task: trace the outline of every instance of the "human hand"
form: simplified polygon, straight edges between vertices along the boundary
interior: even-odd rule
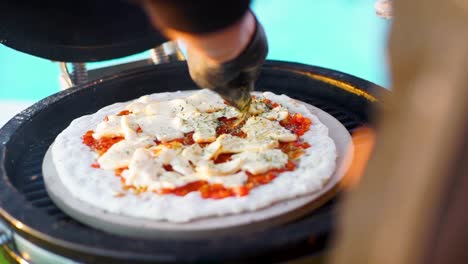
[[[262,25],[253,17],[255,26],[252,36],[243,50],[235,57],[227,61],[220,61],[209,57],[206,53],[195,48],[188,47],[187,53],[187,61],[192,79],[202,88],[206,88],[211,89],[219,94],[228,102],[240,110],[245,111],[249,107],[251,99],[250,93],[254,88],[254,84],[259,74],[261,68],[265,60],[268,50],[267,40]]]
[[[159,28],[170,39],[181,41],[187,46],[187,60],[191,77],[201,88],[208,88],[217,92],[227,101],[242,111],[248,109],[251,100],[250,93],[254,87],[254,83],[265,60],[268,49],[266,37],[262,27],[255,18],[252,12],[248,10],[244,12],[250,1],[238,1],[226,2],[230,5],[229,9],[222,9],[212,14],[211,5],[207,2],[202,1],[193,6],[193,2],[185,1],[170,2],[153,0],[140,0],[143,5],[155,27]],[[211,15],[214,20],[205,19]],[[243,14],[238,19],[236,14]],[[222,12],[226,16],[219,16]]]

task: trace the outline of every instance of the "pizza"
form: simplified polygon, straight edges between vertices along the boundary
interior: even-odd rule
[[[208,90],[152,94],[129,102],[119,103],[106,107],[95,113],[76,119],[56,139],[52,147],[52,159],[60,179],[75,198],[105,211],[132,217],[181,223],[200,218],[219,216],[259,210],[280,201],[319,191],[335,171],[336,146],[328,134],[328,128],[301,103],[284,95],[278,95],[268,92],[252,94],[252,103],[247,117],[243,120],[240,113],[215,93]]]

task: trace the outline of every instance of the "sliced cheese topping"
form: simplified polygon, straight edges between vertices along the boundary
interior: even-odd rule
[[[120,124],[121,126],[121,130],[126,140],[133,140],[137,138],[138,136],[136,131],[139,126],[135,121],[134,119],[128,116],[123,116],[122,115]]]
[[[195,173],[195,171],[191,164],[191,161],[182,157],[176,157],[171,161],[170,162],[171,167],[172,165],[173,170],[183,175],[191,175]]]
[[[165,142],[184,137],[184,133],[180,130],[182,123],[180,119],[176,118],[171,118],[166,116],[160,115],[151,115],[149,116],[144,116],[140,118],[136,121],[141,128],[143,133],[155,137],[157,140]]]
[[[115,144],[98,159],[98,162],[101,168],[107,170],[113,170],[121,168],[128,166],[136,150],[142,148],[146,148],[154,145],[154,141],[149,138],[139,138],[131,141],[127,140],[123,140]]]
[[[122,127],[121,120],[122,120],[122,116],[109,116],[108,118],[107,116],[107,121],[102,122],[97,126],[93,135],[94,138],[97,139],[104,137],[106,137],[123,136],[124,134]]]
[[[148,188],[149,191],[159,191],[165,188],[173,188],[185,185],[191,182],[199,180],[206,180],[210,182],[223,184],[225,186],[242,186],[248,177],[244,173],[233,171],[233,175],[225,174],[217,174],[210,171],[206,173],[195,172],[192,166],[188,160],[181,156],[175,156],[176,151],[172,150],[167,150],[167,148],[156,155],[151,150],[139,148],[135,151],[131,160],[128,166],[128,170],[123,171],[122,176],[126,185],[138,188]],[[169,163],[174,171],[167,171],[163,166]],[[168,160],[169,155],[173,157],[173,160]]]
[[[227,162],[216,164],[212,161],[208,161],[197,164],[197,172],[208,176],[221,175],[230,175],[240,170],[248,171],[253,174],[260,174],[272,169],[279,169],[284,167],[288,161],[288,156],[279,149],[267,149],[269,150],[253,151],[246,151],[232,156],[232,160]]]
[[[259,151],[278,147],[279,144],[277,140],[269,138],[242,138],[228,134],[224,134],[219,136],[215,142],[209,145],[206,149],[211,158],[215,155],[226,153],[239,153],[245,151]]]
[[[241,160],[242,164],[242,169],[249,172],[253,174],[257,174],[264,173],[269,170],[274,169],[279,169],[284,167],[288,161],[288,156],[279,149],[268,149],[270,150],[256,151],[248,151],[237,154],[233,156],[233,160]]]
[[[254,116],[249,118],[244,126],[242,127],[242,131],[248,135],[248,138],[252,138],[260,140],[270,139],[274,139],[278,140],[282,142],[289,142],[297,140],[297,136],[290,131],[283,127],[277,122],[270,120],[260,116]]]
[[[226,107],[216,112],[213,112],[213,113],[216,118],[225,117],[229,119],[231,118],[235,118],[240,116],[240,112],[235,108],[231,106],[226,106]]]
[[[201,174],[202,175],[212,176],[219,175],[229,175],[235,173],[241,169],[243,160],[239,159],[235,159],[230,161],[218,164],[214,164],[214,162],[210,160],[210,161],[199,162],[196,169],[197,173]]]
[[[252,114],[257,115],[265,112],[269,110],[268,106],[263,102],[261,100],[255,99],[253,100],[252,101],[249,109],[249,113]]]
[[[226,104],[225,104],[223,99],[217,94],[211,91],[205,89],[198,92],[190,96],[186,99],[188,103],[196,107],[197,110],[201,112],[206,112],[208,113],[217,111],[226,108]]]
[[[150,96],[143,96],[131,103],[125,107],[125,110],[129,110],[131,112],[136,114],[139,113],[144,112],[144,111],[146,107],[151,101],[149,97]]]
[[[127,105],[125,115],[109,116],[97,126],[93,135],[94,139],[119,136],[126,138],[115,144],[97,160],[102,169],[109,170],[128,168],[121,173],[125,185],[156,192],[166,189],[176,188],[197,181],[203,181],[221,184],[226,187],[242,186],[249,179],[246,173],[261,174],[270,170],[284,168],[288,161],[288,156],[279,149],[279,142],[289,142],[297,140],[297,135],[280,125],[279,121],[285,119],[289,113],[287,108],[277,104],[273,109],[260,99],[254,99],[249,111],[252,116],[245,123],[241,129],[246,137],[234,136],[230,134],[217,135],[217,129],[223,117],[228,119],[239,117],[239,112],[234,108],[225,104],[221,97],[209,90],[203,90],[183,99],[177,99],[165,101],[154,101],[147,97],[141,98]],[[190,132],[195,144],[185,145],[176,141],[185,137]],[[213,161],[221,154],[229,155],[229,159],[221,163]]]
[[[270,120],[276,120],[280,121],[285,119],[288,115],[289,114],[288,109],[282,106],[277,106],[270,111],[261,113],[260,116]]]
[[[194,179],[172,171],[166,171],[163,166],[164,164],[159,157],[154,157],[149,150],[142,149],[138,149],[134,154],[128,167],[129,169],[123,172],[122,175],[126,185],[138,188],[147,188],[151,191],[159,190],[163,188],[171,188],[189,183]]]
[[[225,176],[209,175],[211,176],[205,175],[199,175],[200,179],[206,180],[210,183],[222,184],[224,186],[229,188],[234,187],[242,186],[247,180],[248,178],[247,174],[243,171],[240,171],[240,172],[233,174],[229,176]]]
[[[177,116],[182,116],[188,113],[192,113],[196,110],[194,106],[186,102],[186,100],[180,99],[175,99],[169,101],[157,102],[149,104],[145,107],[145,112],[150,115],[158,115],[173,118]]]
[[[216,140],[216,129],[218,125],[218,120],[216,116],[212,114],[203,113],[197,112],[192,112],[182,121],[184,126],[182,129],[185,131],[194,131],[193,139],[198,143],[208,142],[212,142]]]
[[[193,164],[199,163],[198,162],[202,158],[203,152],[204,154],[204,149],[201,148],[199,144],[193,144],[183,149],[182,153],[181,151],[181,156],[185,159]]]

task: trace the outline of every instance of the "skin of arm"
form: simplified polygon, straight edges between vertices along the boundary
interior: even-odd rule
[[[219,94],[222,98],[242,112],[247,112],[251,101],[250,92],[254,90],[255,84],[268,53],[268,45],[265,31],[255,16],[248,8],[250,0],[225,0],[221,6],[217,0],[201,0],[197,1],[179,0],[166,1],[160,0],[141,0],[141,3],[152,23],[157,29],[171,39],[183,42],[187,47],[187,63],[190,76],[198,87],[210,89]]]
[[[195,34],[180,31],[172,28],[168,21],[164,21],[158,14],[158,9],[152,0],[147,0],[142,2],[143,7],[151,20],[152,24],[169,38],[173,40],[179,40],[186,44],[191,51],[198,53],[197,55],[205,58],[205,59],[214,63],[222,63],[236,58],[246,47],[249,43],[255,31],[255,19],[252,13],[248,11],[243,15],[239,21],[223,29],[213,32],[201,34]]]

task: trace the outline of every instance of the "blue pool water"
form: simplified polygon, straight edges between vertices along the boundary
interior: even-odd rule
[[[335,69],[358,76],[384,86],[389,85],[385,67],[385,45],[389,22],[378,17],[375,14],[372,0],[272,0],[257,0],[252,4],[252,8],[264,26],[269,40],[270,48],[269,59],[292,61]],[[58,65],[50,61],[25,54],[0,45],[0,100],[20,100],[35,101],[59,91],[58,77],[59,73]],[[90,68],[148,57],[148,53],[144,52],[124,59],[90,64]]]

